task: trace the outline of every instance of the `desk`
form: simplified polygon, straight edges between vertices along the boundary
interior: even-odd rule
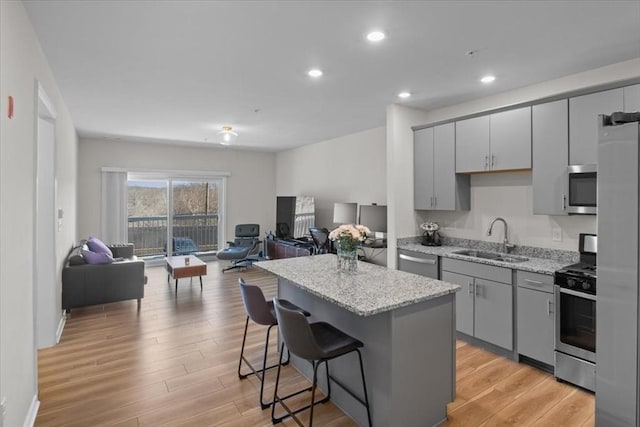
[[[447,418],[446,405],[455,399],[455,294],[460,286],[367,263],[360,263],[356,274],[350,275],[336,272],[336,255],[327,254],[314,256],[259,262],[255,265],[278,276],[278,296],[291,301],[311,313],[310,322],[326,321],[365,343],[362,351],[373,424],[377,426],[430,426],[439,424]],[[346,357],[330,361],[331,374],[357,393],[362,393],[357,358]],[[361,425],[366,425],[366,410],[354,399],[338,387],[332,387],[332,401]],[[312,374],[310,365],[292,355],[292,364],[309,379]],[[326,391],[325,375],[320,375],[319,387]]]

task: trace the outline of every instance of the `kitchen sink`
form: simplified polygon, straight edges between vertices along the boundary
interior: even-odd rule
[[[469,256],[469,257],[485,259],[505,262],[512,263],[516,263],[528,261],[529,259],[525,257],[494,252],[485,251],[469,249],[470,250],[464,250],[454,251],[453,253],[458,255]]]

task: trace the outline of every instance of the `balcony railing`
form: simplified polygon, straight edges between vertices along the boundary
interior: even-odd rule
[[[134,244],[136,255],[141,257],[166,254],[167,216],[149,216],[141,217],[128,217],[128,241]],[[195,243],[198,252],[218,251],[218,214],[199,214],[197,215],[173,215],[173,237],[190,239]]]

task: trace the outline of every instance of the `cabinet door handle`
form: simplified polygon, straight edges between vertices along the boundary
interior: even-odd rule
[[[408,261],[425,264],[434,265],[436,264],[436,260],[432,259],[427,259],[415,257],[403,254],[399,254],[399,258]]]
[[[546,301],[547,305],[547,315],[550,317],[552,313],[550,306],[552,305],[552,304],[551,300],[547,299]]]
[[[485,155],[484,170],[488,169],[489,165],[489,156],[487,155]]]
[[[473,295],[474,294],[473,290],[472,290],[474,286],[473,285],[472,283],[468,283],[468,293],[469,295]]]
[[[561,201],[561,205],[562,211],[565,211],[566,209],[566,195],[564,194],[562,194]]]
[[[525,279],[525,283],[526,282],[536,285],[540,285],[541,286],[545,284],[543,282],[530,279]]]
[[[474,285],[474,294],[477,298],[479,296],[478,293],[478,291],[479,285],[475,284]]]
[[[430,207],[433,207],[433,196],[431,196],[430,199]]]
[[[494,167],[495,163],[495,155],[492,154],[491,157],[491,167]]]
[[[437,207],[437,196],[435,196],[434,199],[434,206],[432,207]]]

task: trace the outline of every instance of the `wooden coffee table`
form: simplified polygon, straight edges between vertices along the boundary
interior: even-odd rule
[[[207,274],[207,265],[203,261],[192,255],[183,255],[179,256],[166,257],[166,267],[168,274],[167,281],[172,276],[175,280],[175,290],[177,294],[178,279],[183,278],[191,278],[199,275],[201,289],[202,291],[202,276]]]

